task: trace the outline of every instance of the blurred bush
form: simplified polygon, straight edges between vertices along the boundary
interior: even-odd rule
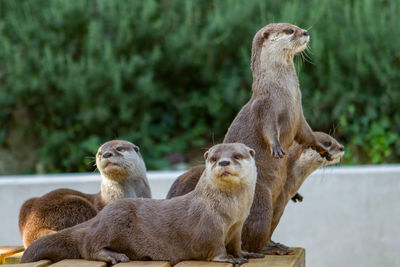
[[[394,162],[400,158],[400,45],[399,1],[371,0],[336,1],[323,0],[315,1],[183,1],[179,0],[157,1],[97,1],[43,0],[29,1],[1,0],[0,5],[0,143],[4,154],[9,153],[22,163],[17,172],[61,172],[94,170],[92,157],[101,143],[114,138],[127,139],[139,145],[149,168],[167,168],[168,164],[162,157],[173,152],[186,153],[193,151],[203,154],[202,148],[222,139],[233,118],[251,94],[250,50],[253,36],[258,29],[271,22],[289,22],[310,30],[311,38],[311,51],[305,61],[297,59],[305,115],[313,129],[329,132],[346,145],[346,163],[375,163]],[[31,154],[29,164],[23,164],[26,156]]]

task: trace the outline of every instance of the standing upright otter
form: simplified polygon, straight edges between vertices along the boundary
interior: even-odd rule
[[[224,142],[241,142],[256,150],[256,162],[258,174],[255,196],[251,211],[243,228],[243,248],[249,251],[260,252],[267,245],[272,233],[273,207],[286,181],[286,167],[287,157],[283,157],[295,139],[301,145],[312,146],[329,160],[331,156],[327,150],[316,138],[304,117],[301,102],[301,95],[298,79],[293,62],[294,55],[304,50],[307,46],[309,39],[309,32],[294,25],[285,23],[279,23],[268,25],[259,30],[253,38],[251,67],[253,75],[252,96],[248,103],[243,107],[234,120],[225,135]]]
[[[80,258],[105,261],[114,264],[121,261],[149,259],[154,260],[169,260],[172,265],[182,260],[191,259],[209,260],[239,264],[247,262],[246,258],[262,258],[263,254],[243,252],[241,248],[241,236],[243,224],[249,213],[254,194],[257,174],[254,158],[254,150],[242,144],[221,144],[213,147],[204,155],[206,162],[206,168],[195,189],[188,194],[168,200],[136,199],[131,198],[118,200],[108,205],[94,218],[86,222],[42,238],[33,243],[24,253],[21,262],[28,262],[46,259],[57,261],[67,258]]]
[[[40,197],[27,200],[21,207],[19,217],[19,226],[24,245],[26,247],[36,240],[48,234],[70,227],[88,220],[95,216],[106,204],[118,199],[128,197],[141,197],[150,198],[151,194],[150,189],[146,175],[146,168],[137,146],[127,141],[115,140],[104,143],[98,150],[96,157],[96,163],[102,177],[101,188],[100,193],[92,195],[69,189],[60,189],[52,191]]]

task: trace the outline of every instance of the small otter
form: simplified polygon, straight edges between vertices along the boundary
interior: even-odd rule
[[[272,232],[273,208],[278,197],[283,188],[287,177],[286,168],[287,157],[284,156],[294,140],[303,145],[311,146],[329,160],[331,156],[326,148],[316,138],[304,117],[301,102],[301,94],[298,80],[293,62],[294,55],[304,50],[309,42],[309,33],[297,26],[285,23],[268,24],[257,32],[252,42],[252,58],[251,67],[253,75],[252,96],[248,103],[243,107],[234,120],[225,135],[224,142],[241,142],[254,149],[256,153],[256,163],[258,175],[254,201],[249,215],[243,228],[243,249],[253,252],[260,252],[267,244],[270,239]]]
[[[25,249],[33,242],[41,237],[86,221],[93,217],[107,204],[118,199],[128,197],[141,197],[150,198],[151,194],[150,189],[146,175],[146,168],[137,146],[127,141],[114,140],[105,143],[98,150],[96,157],[96,163],[102,177],[101,188],[101,192],[97,194],[86,194],[70,189],[60,189],[49,192],[41,197],[29,199],[22,205],[19,216],[19,227]]]
[[[338,163],[344,154],[344,147],[334,138],[322,132],[314,132],[314,134],[320,143],[324,144],[324,146],[328,148],[331,155],[332,161],[327,160],[314,150],[305,146],[299,145],[296,141],[289,149],[289,155],[287,165],[287,179],[283,188],[274,206],[273,220],[272,225],[272,233],[273,233],[278,224],[286,206],[290,199],[294,196],[308,176],[319,167]],[[278,243],[271,242],[269,246],[263,249],[263,253],[268,254],[290,254],[293,252],[287,247]]]
[[[186,195],[167,200],[139,199],[123,199],[115,201],[107,206],[95,217],[83,223],[37,240],[26,250],[21,259],[21,263],[47,259],[57,261],[67,258],[80,258],[105,261],[113,264],[130,260],[169,260],[172,265],[182,260],[193,259],[227,262],[235,264],[241,264],[247,262],[246,258],[257,257],[264,257],[264,254],[248,253],[241,250],[241,234],[243,224],[249,213],[254,193],[257,174],[254,158],[254,150],[242,144],[222,144],[212,147],[204,156],[206,163],[205,170],[194,190]]]

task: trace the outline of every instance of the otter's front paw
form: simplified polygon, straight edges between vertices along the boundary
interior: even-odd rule
[[[303,196],[301,194],[297,193],[291,198],[293,202],[298,202],[296,201],[302,202],[303,200]]]
[[[263,247],[262,253],[264,253],[266,255],[293,255],[296,253],[288,247],[282,244],[274,242],[275,241],[270,240],[269,244],[264,249]]]
[[[248,262],[248,260],[244,258],[234,258],[233,256],[229,255],[222,255],[214,258],[213,261],[222,262],[228,262],[235,265],[235,264],[239,264],[240,265]]]
[[[232,258],[227,261],[235,265],[236,264],[243,265],[241,264],[248,263],[248,260],[244,258]]]
[[[281,145],[279,143],[277,144],[271,145],[271,153],[273,157],[278,159],[279,158],[283,158],[285,154],[285,153]]]
[[[241,252],[239,255],[240,258],[248,258],[246,259],[253,258],[264,258],[265,256],[264,254],[258,253],[245,252]]]
[[[112,264],[116,264],[122,262],[127,262],[131,260],[124,254],[115,254],[111,256],[110,257],[110,261]]]

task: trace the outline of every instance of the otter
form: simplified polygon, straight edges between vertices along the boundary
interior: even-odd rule
[[[343,155],[344,153],[344,148],[337,140],[325,133],[319,132],[314,132],[314,134],[320,143],[322,143],[328,148],[328,152],[332,155],[332,161],[327,160],[314,150],[306,146],[294,142],[288,151],[287,170],[287,178],[282,191],[279,196],[277,201],[274,206],[272,232],[274,231],[285,208],[290,198],[295,196],[297,191],[308,176],[319,167],[338,163]],[[172,185],[167,195],[167,199],[187,194],[194,189],[205,168],[203,164],[192,168],[187,172],[177,178]],[[292,250],[281,244],[270,241],[269,245],[262,250],[263,253],[268,254],[292,254]]]
[[[151,193],[146,174],[146,167],[139,150],[139,147],[127,141],[117,140],[112,140],[102,145],[98,150],[96,157],[96,164],[102,176],[101,187],[100,193],[92,195],[69,189],[60,189],[52,191],[40,197],[29,199],[22,205],[19,215],[19,227],[25,248],[29,246],[34,241],[44,236],[78,224],[93,218],[105,205],[120,198],[133,197],[138,197],[151,198]]]
[[[294,25],[285,23],[268,24],[258,31],[253,40],[251,66],[253,76],[252,93],[251,99],[241,110],[233,121],[224,138],[224,143],[239,142],[243,143],[255,150],[258,175],[254,200],[250,213],[243,228],[243,249],[253,252],[261,252],[270,239],[272,232],[273,208],[286,181],[287,173],[286,169],[287,159],[285,155],[294,140],[301,145],[311,146],[330,161],[331,157],[326,147],[317,140],[306,120],[303,113],[298,79],[293,62],[294,55],[304,50],[307,46],[309,39],[309,32]]]
[[[249,213],[254,194],[257,174],[254,157],[254,150],[242,144],[235,144],[222,144],[214,146],[205,153],[205,169],[194,190],[186,195],[167,200],[141,199],[135,199],[131,198],[118,200],[108,205],[95,217],[83,223],[42,238],[36,241],[26,250],[21,259],[22,263],[46,259],[57,261],[67,258],[80,258],[105,261],[114,264],[131,260],[168,260],[172,265],[182,260],[192,259],[227,262],[234,264],[241,264],[247,262],[247,258],[262,258],[265,254],[249,253],[241,250],[241,236],[243,224]]]

